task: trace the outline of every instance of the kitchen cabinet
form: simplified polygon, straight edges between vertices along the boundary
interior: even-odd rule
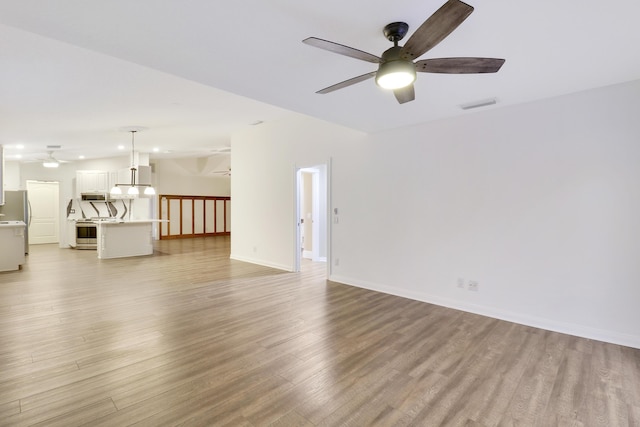
[[[109,172],[96,170],[80,170],[76,172],[76,196],[79,197],[84,193],[107,193],[110,191]]]
[[[76,227],[76,220],[74,219],[68,219],[67,222],[66,233],[68,245],[72,248],[76,248],[76,240],[77,236]]]
[[[26,262],[25,253],[25,232],[26,224],[21,221],[0,221],[0,246],[0,271],[6,271],[17,270]]]

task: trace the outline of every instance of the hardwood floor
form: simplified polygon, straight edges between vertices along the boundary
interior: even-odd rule
[[[0,273],[0,426],[124,426],[134,424],[144,426],[344,426],[597,426],[640,426],[640,350],[545,331],[326,281],[324,264],[305,263],[304,273],[294,274],[229,260],[229,237],[158,241],[154,256],[99,261],[94,251],[62,250],[52,245],[32,246],[27,265],[19,272]]]

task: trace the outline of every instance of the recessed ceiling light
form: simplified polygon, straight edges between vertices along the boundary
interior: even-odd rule
[[[153,152],[158,152],[161,150],[157,147],[154,147],[153,150]]]
[[[16,149],[24,149],[24,145],[20,144],[17,144],[16,147]]]
[[[124,145],[118,145],[118,150],[123,150],[125,149]]]
[[[16,154],[14,157],[18,159],[21,159],[22,157],[22,155],[20,154]]]
[[[83,155],[79,155],[78,157],[79,159],[83,159],[86,157]]]

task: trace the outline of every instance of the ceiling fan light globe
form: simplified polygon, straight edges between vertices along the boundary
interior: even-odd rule
[[[115,186],[111,188],[110,193],[112,195],[121,195],[122,193],[122,191],[120,187]]]
[[[139,193],[139,191],[137,187],[133,186],[130,186],[127,192],[128,195],[138,195]]]
[[[156,193],[154,188],[152,187],[146,187],[144,191],[144,194],[147,195],[155,195]]]
[[[394,90],[405,87],[413,83],[416,79],[416,75],[415,66],[412,62],[403,60],[396,60],[394,61],[390,61],[380,64],[376,77],[376,81],[377,85],[384,89]]]
[[[41,164],[45,167],[48,168],[55,168],[59,167],[59,163],[56,161],[45,161]]]

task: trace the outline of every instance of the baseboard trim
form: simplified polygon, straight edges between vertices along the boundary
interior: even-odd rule
[[[231,254],[230,259],[238,261],[250,263],[272,268],[289,272],[293,272],[294,271],[292,267],[286,265],[274,263],[258,259],[239,256]]]
[[[330,275],[329,280],[351,286],[357,287],[445,307],[493,318],[551,331],[614,344],[640,349],[640,336],[599,329],[571,323],[554,321],[549,319],[525,315],[504,310],[497,310],[493,308],[435,296],[424,293],[414,292],[338,275]]]

